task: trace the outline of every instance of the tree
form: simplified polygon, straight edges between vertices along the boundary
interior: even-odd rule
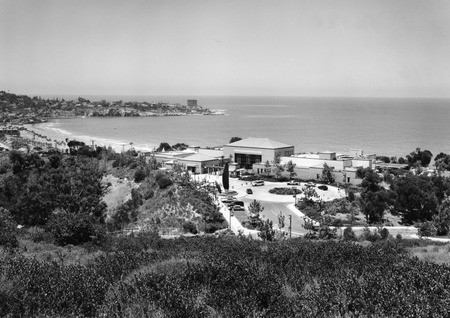
[[[437,235],[448,235],[450,231],[450,199],[448,196],[440,205],[438,208],[438,214],[434,215],[433,217],[433,221],[435,226],[437,230]]]
[[[327,163],[324,163],[323,166],[321,180],[325,183],[330,184],[335,182],[335,178],[332,172],[333,172],[334,169],[333,168],[328,166]]]
[[[280,210],[280,214],[278,216],[278,225],[280,229],[284,228],[285,224],[285,217]]]
[[[306,205],[310,205],[310,206],[315,204],[317,199],[319,198],[319,196],[316,191],[314,186],[310,185],[307,185],[303,187],[302,190],[303,195],[302,200]]]
[[[363,179],[365,177],[366,173],[373,173],[373,170],[370,168],[369,167],[365,168],[359,167],[361,168],[358,168],[356,172],[356,176],[361,179]]]
[[[408,155],[406,157],[408,163],[410,167],[416,166],[416,164],[421,166],[422,167],[427,167],[431,161],[432,157],[432,153],[428,150],[421,151],[421,148],[416,148],[416,150],[412,152]]]
[[[86,213],[76,214],[69,213],[62,210],[59,210],[53,214],[47,226],[47,230],[53,235],[57,244],[63,246],[68,244],[77,245],[92,241],[97,242],[103,240],[106,234],[105,228],[96,221],[93,217]]]
[[[271,172],[271,165],[268,159],[265,163],[264,167],[265,166],[266,177],[267,176],[269,176]]]
[[[281,154],[280,152],[276,152],[275,155],[274,160],[274,164],[279,164],[281,159]]]
[[[379,185],[382,180],[374,171],[369,171],[365,173],[365,177],[362,183],[363,190],[361,194],[360,200],[362,212],[365,214],[367,222],[371,223],[375,223],[383,221],[384,212],[394,203],[395,198],[395,194],[391,191],[385,189]]]
[[[72,141],[68,141],[67,145],[69,148],[69,150],[71,155],[77,155],[78,151],[80,148],[85,147],[85,144],[86,143],[75,140],[70,140]]]
[[[276,164],[275,167],[275,173],[276,179],[279,179],[280,178],[282,173],[284,170],[283,166],[280,164]]]
[[[408,174],[401,178],[397,178],[391,186],[392,190],[396,191],[397,198],[395,202],[395,210],[403,217],[403,222],[410,224],[419,221],[419,222],[430,221],[438,206],[438,199],[436,195],[436,191],[432,179],[424,176],[417,176],[412,174]]]
[[[229,143],[233,143],[241,140],[243,139],[240,137],[232,137],[229,142]]]
[[[376,160],[379,160],[384,162],[385,163],[390,163],[391,161],[391,159],[387,156],[376,156]]]
[[[173,144],[171,148],[174,150],[181,150],[179,151],[187,149],[190,146],[184,143],[176,143],[174,146]]]
[[[255,200],[249,204],[248,209],[251,215],[259,215],[264,209],[264,207],[262,206],[260,201]]]
[[[286,165],[286,171],[289,172],[290,179],[291,179],[295,176],[297,175],[295,171],[295,168],[296,164],[291,161],[293,160],[289,160]]]
[[[441,153],[437,155],[434,159],[435,163],[435,166],[438,172],[440,173],[443,171],[449,171],[450,169],[450,155],[446,154],[441,152]]]
[[[273,223],[271,220],[267,219],[267,220],[261,222],[258,229],[259,230],[258,235],[259,237],[265,241],[273,241],[275,237],[275,231],[273,228]]]
[[[171,151],[173,150],[171,146],[166,142],[161,142],[158,148],[155,150],[156,152]]]
[[[227,161],[225,164],[225,165],[222,176],[222,183],[225,190],[227,193],[229,190],[229,165]]]

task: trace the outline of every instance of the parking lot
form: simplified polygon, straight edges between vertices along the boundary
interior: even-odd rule
[[[269,190],[278,187],[296,187],[300,189],[306,184],[302,183],[296,186],[289,185],[285,182],[264,182],[264,185],[258,186],[252,186],[252,181],[243,181],[236,178],[230,178],[230,190],[237,191],[235,198],[244,202],[246,207],[254,200],[260,201],[264,209],[262,216],[271,220],[276,228],[278,224],[278,216],[281,212],[285,217],[285,230],[287,230],[289,225],[289,215],[291,215],[292,221],[292,236],[305,235],[308,231],[303,228],[304,220],[304,215],[294,207],[294,202],[295,198],[291,195],[279,195],[269,193]],[[326,201],[345,196],[345,192],[341,191],[337,188],[328,186],[328,190],[324,191],[316,187],[316,191],[319,195],[321,199]],[[206,180],[210,182],[216,181],[221,185],[221,176],[209,175],[198,175],[194,177],[198,180]],[[247,189],[251,189],[253,193],[247,195]],[[302,197],[299,194],[298,198]]]

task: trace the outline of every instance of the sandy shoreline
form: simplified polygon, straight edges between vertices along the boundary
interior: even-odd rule
[[[133,149],[139,152],[148,152],[153,151],[154,148],[146,147],[138,145],[132,142],[124,142],[119,140],[109,139],[93,136],[81,136],[75,135],[63,129],[52,127],[53,123],[49,122],[44,124],[28,124],[23,126],[28,130],[26,131],[20,131],[26,135],[29,139],[33,138],[33,134],[42,136],[50,140],[54,145],[57,144],[56,148],[60,149],[61,147],[66,148],[66,141],[75,140],[83,142],[87,145],[93,145],[103,147],[111,147],[114,151],[119,152],[125,151]]]

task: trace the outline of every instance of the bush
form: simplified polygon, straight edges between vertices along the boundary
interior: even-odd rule
[[[4,246],[13,248],[18,247],[17,232],[17,226],[12,217],[9,211],[5,209],[0,207],[0,246]]]
[[[137,162],[133,162],[129,164],[128,168],[131,169],[136,169],[138,167],[138,163]]]
[[[326,226],[321,226],[318,231],[318,235],[319,239],[333,239],[337,238],[337,229],[335,228],[331,228],[325,225]]]
[[[348,193],[348,201],[350,202],[354,202],[355,200],[355,192],[351,190],[349,190]]]
[[[345,228],[343,233],[343,237],[345,241],[356,241],[356,236],[352,228],[352,227],[349,226]]]
[[[437,232],[436,226],[435,226],[433,222],[429,221],[428,222],[424,222],[420,224],[418,231],[419,236],[435,236]]]
[[[139,183],[143,181],[144,179],[145,181],[146,175],[144,170],[140,168],[140,169],[137,170],[134,175],[134,181],[137,183]]]
[[[48,243],[53,243],[54,239],[51,233],[47,232],[43,229],[39,227],[31,227],[28,231],[29,236],[31,240],[35,243],[43,242]]]
[[[172,180],[166,175],[162,173],[158,173],[156,177],[156,181],[158,184],[160,188],[160,189],[164,189],[168,187],[173,184]]]
[[[185,233],[188,233],[197,234],[198,232],[196,225],[193,222],[189,221],[183,223],[183,229]]]
[[[387,228],[381,228],[383,229],[379,230],[379,232],[381,239],[388,239],[389,235],[389,232]]]
[[[146,200],[150,199],[154,197],[154,191],[152,189],[148,189],[144,194],[143,198]]]
[[[288,195],[301,194],[302,192],[300,189],[284,187],[277,187],[272,189],[271,190],[270,188],[269,193],[280,195]]]
[[[83,244],[91,241],[95,242],[101,242],[104,238],[106,234],[105,227],[97,223],[93,217],[86,213],[74,214],[63,211],[59,211],[58,213],[52,215],[47,225],[47,231],[53,235],[56,244],[63,246],[70,244],[75,245]]]

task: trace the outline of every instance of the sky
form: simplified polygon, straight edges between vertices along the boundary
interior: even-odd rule
[[[301,96],[450,97],[450,0],[220,0],[0,0],[0,89],[20,94],[129,95],[196,95]]]

